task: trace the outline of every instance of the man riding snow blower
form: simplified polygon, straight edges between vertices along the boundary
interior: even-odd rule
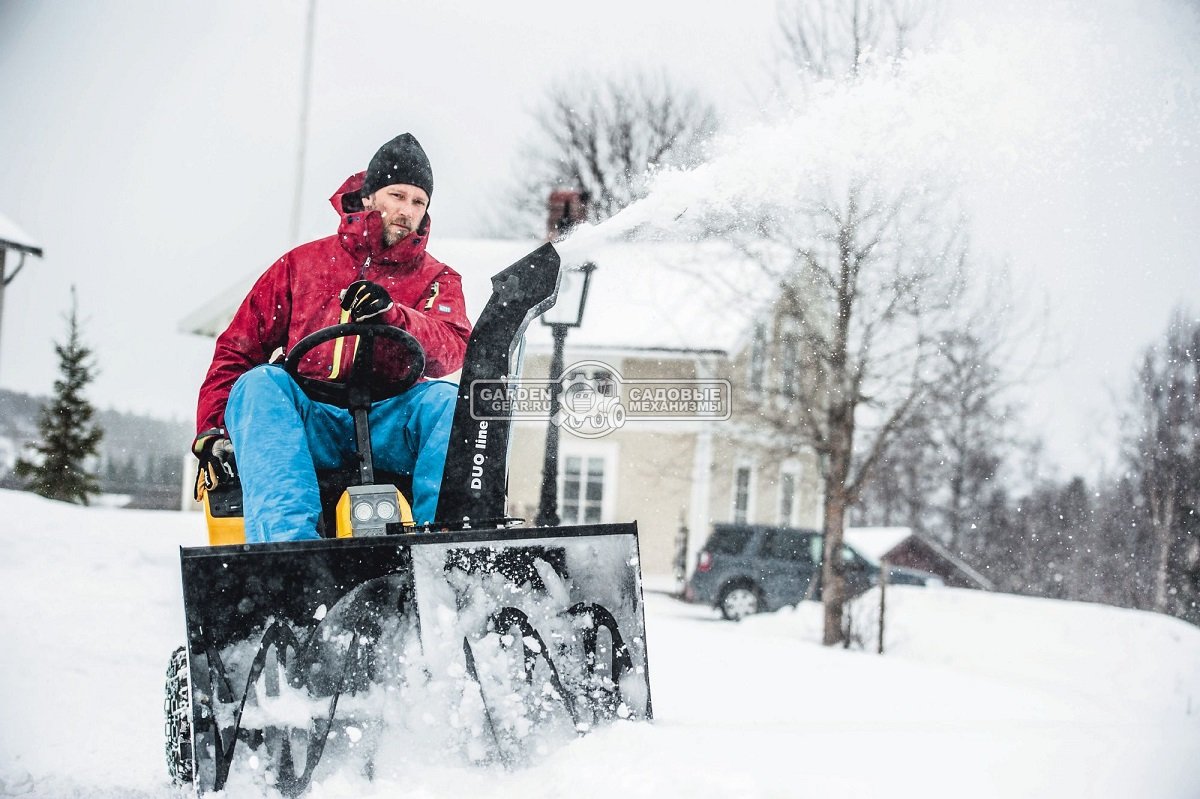
[[[427,253],[433,176],[429,160],[416,138],[405,132],[378,148],[365,172],[350,176],[330,199],[341,220],[337,234],[295,248],[276,261],[257,281],[216,343],[214,359],[200,390],[194,451],[201,462],[197,496],[241,471],[246,542],[317,540],[321,508],[315,471],[336,469],[354,454],[352,416],[346,409],[311,400],[271,357],[278,351],[287,351],[308,334],[341,322],[384,324],[407,331],[424,349],[426,376],[439,377],[459,370],[471,328],[465,312],[460,275]],[[385,470],[412,476],[415,523],[433,521],[457,390],[450,382],[425,380],[371,407],[370,419],[376,463]],[[314,347],[297,367],[301,376],[324,381],[343,381],[353,371],[358,338],[338,338]],[[378,381],[395,380],[407,369],[402,348],[380,346],[374,365]]]
[[[221,338],[200,401],[198,496],[205,500],[211,545],[180,550],[187,643],[170,658],[165,706],[167,764],[176,783],[192,783],[198,794],[266,785],[294,797],[328,773],[352,769],[369,778],[395,772],[411,759],[520,765],[602,722],[651,717],[636,523],[526,529],[505,515],[510,420],[486,408],[486,387],[517,379],[519,345],[528,322],[555,303],[560,275],[558,254],[549,243],[492,277],[493,293],[471,332],[457,274],[425,253],[432,174],[417,141],[405,133],[382,147],[365,174],[351,177],[333,199],[343,221],[338,235],[302,246],[282,258],[260,279]],[[460,386],[420,378],[449,374],[462,364]],[[412,510],[396,483],[411,474]],[[277,347],[287,351],[281,365],[267,365]]]

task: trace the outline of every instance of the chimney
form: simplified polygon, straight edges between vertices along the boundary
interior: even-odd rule
[[[576,225],[586,219],[588,194],[584,191],[574,190],[557,190],[550,193],[548,204],[547,241],[553,242],[563,240]]]

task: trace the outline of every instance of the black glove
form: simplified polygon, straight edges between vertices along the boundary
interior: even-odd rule
[[[355,322],[365,322],[370,321],[394,307],[392,299],[386,290],[380,285],[370,281],[360,280],[350,284],[342,294],[341,309],[350,311],[350,319]]]
[[[237,467],[232,444],[223,429],[215,428],[198,434],[192,445],[192,451],[200,461],[195,495],[199,499],[201,485],[210,492],[223,482],[231,481],[237,477]]]

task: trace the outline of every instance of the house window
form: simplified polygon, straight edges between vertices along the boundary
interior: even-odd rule
[[[749,384],[752,391],[762,391],[764,380],[766,353],[766,339],[765,328],[759,324],[755,329],[751,347],[749,371]]]
[[[751,470],[747,467],[740,467],[736,470],[735,477],[733,512],[733,521],[737,524],[743,524],[748,523],[750,494]]]
[[[592,524],[601,522],[604,496],[604,457],[567,456],[564,462],[564,471],[562,483],[562,494],[559,501],[561,524],[566,525]]]
[[[615,397],[619,395],[618,387],[616,379],[611,372],[604,370],[596,370],[592,375],[592,379],[595,383],[597,392],[600,396],[607,397]]]
[[[798,380],[799,370],[799,347],[795,336],[787,336],[781,344],[781,394],[788,399],[796,399],[799,395],[799,384]]]
[[[784,526],[792,526],[795,508],[796,474],[789,472],[782,472],[780,478],[780,500],[779,523]]]

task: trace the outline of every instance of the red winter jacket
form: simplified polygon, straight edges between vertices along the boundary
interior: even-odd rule
[[[430,226],[428,214],[419,229],[384,251],[382,218],[377,211],[364,212],[359,193],[366,173],[358,173],[347,180],[329,200],[342,217],[338,234],[297,247],[275,262],[258,280],[236,312],[228,328],[217,338],[214,357],[198,396],[197,431],[224,427],[224,410],[231,387],[241,374],[268,361],[278,348],[286,349],[308,334],[341,321],[340,292],[357,279],[367,279],[385,287],[395,305],[379,319],[408,331],[424,346],[426,357],[426,376],[437,378],[460,369],[471,327],[466,315],[459,274],[425,252]],[[340,346],[341,361],[336,370],[332,362],[338,342],[330,341],[312,350],[299,368],[303,375],[326,380],[344,378],[353,364],[353,337]],[[375,369],[387,370],[387,359],[381,346]]]

